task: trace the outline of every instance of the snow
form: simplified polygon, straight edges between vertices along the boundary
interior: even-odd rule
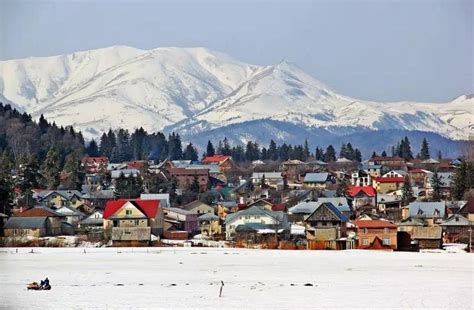
[[[338,127],[373,129],[402,129],[435,132],[454,139],[466,139],[474,129],[474,96],[461,96],[448,103],[418,103],[412,102],[384,103],[360,100],[340,95],[299,68],[291,64],[284,62],[269,66],[261,66],[244,63],[224,54],[204,48],[162,48],[143,50],[125,46],[114,46],[108,48],[79,52],[67,55],[0,61],[0,101],[12,104],[38,118],[42,113],[50,122],[54,121],[59,125],[73,125],[83,131],[86,138],[96,137],[110,128],[122,127],[131,130],[141,126],[148,131],[157,131],[166,128],[178,130],[184,133],[197,133],[247,121],[266,119],[328,129]]]
[[[468,309],[473,307],[472,258],[470,254],[411,253],[371,251],[296,251],[190,248],[89,248],[85,250],[81,248],[35,248],[33,254],[28,253],[31,249],[20,248],[16,254],[13,248],[5,248],[0,250],[0,284],[2,288],[0,304],[3,309],[100,309],[104,308],[123,309],[139,308],[252,309],[285,309],[350,308],[370,309],[385,308],[437,308]],[[52,291],[26,291],[26,284],[32,281],[38,281],[46,276],[51,280]],[[221,280],[225,282],[222,297],[218,297]]]

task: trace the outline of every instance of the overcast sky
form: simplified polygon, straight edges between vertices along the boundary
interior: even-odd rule
[[[363,99],[386,101],[410,100],[439,102],[451,100],[461,94],[474,92],[473,72],[474,68],[473,1],[448,0],[366,1],[351,0],[305,1],[134,1],[6,0],[0,0],[0,56],[1,60],[37,56],[46,56],[115,45],[128,45],[145,49],[170,46],[189,47],[201,46],[220,51],[246,62],[263,65],[272,64],[284,59],[299,66],[319,80],[342,94]]]

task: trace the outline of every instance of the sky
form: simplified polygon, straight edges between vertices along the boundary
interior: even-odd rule
[[[405,101],[446,102],[462,94],[474,93],[474,73],[473,0],[448,0],[364,1],[360,0],[268,1],[211,1],[187,0],[164,1],[122,0],[114,1],[28,0],[0,0],[0,60],[4,60],[34,56],[49,56],[115,45],[126,45],[146,49],[171,46],[186,47],[202,46],[228,54],[239,60],[260,65],[269,65],[285,60],[296,65],[341,94],[360,99],[379,101]]]

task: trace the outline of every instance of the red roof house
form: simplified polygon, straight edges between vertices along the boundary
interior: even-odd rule
[[[376,196],[376,192],[374,188],[370,186],[350,186],[348,189],[348,193],[350,197],[354,198],[355,197],[360,193],[362,192],[364,194],[369,197],[374,197]]]

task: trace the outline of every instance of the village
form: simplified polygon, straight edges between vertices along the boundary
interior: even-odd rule
[[[464,200],[454,200],[451,190],[454,175],[463,163],[460,159],[451,160],[419,159],[406,160],[396,156],[375,156],[362,162],[342,158],[329,162],[318,160],[288,160],[280,162],[256,160],[245,166],[234,162],[231,156],[215,154],[198,161],[185,160],[141,161],[113,163],[106,157],[84,157],[81,161],[85,174],[84,183],[80,190],[32,190],[32,208],[13,207],[11,215],[1,214],[1,238],[3,246],[80,246],[84,244],[119,247],[138,246],[194,246],[313,250],[340,250],[357,249],[399,251],[441,250],[457,245],[469,252],[472,247],[472,227],[474,219],[474,196]],[[158,190],[148,182],[170,182],[172,191]],[[144,191],[135,191],[128,181],[139,179]],[[76,240],[71,244],[62,241],[72,239]]]

